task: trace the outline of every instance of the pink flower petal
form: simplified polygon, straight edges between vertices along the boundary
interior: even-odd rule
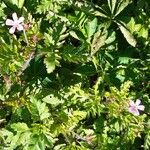
[[[6,25],[11,26],[15,25],[14,24],[14,21],[9,19],[6,20]]]
[[[144,111],[145,107],[142,105],[140,105],[136,107],[138,108],[138,109],[142,111]]]
[[[138,110],[137,109],[136,107],[130,107],[129,106],[128,111],[132,113]]]
[[[130,99],[129,105],[131,106],[135,106],[135,103],[131,100]]]
[[[133,115],[138,116],[140,115],[138,110],[134,112],[132,112]]]
[[[20,17],[18,20],[18,23],[22,23],[24,21],[24,17]]]
[[[9,33],[12,34],[15,32],[16,28],[15,26],[14,26],[10,28]]]
[[[137,106],[141,103],[141,100],[139,99],[137,99],[135,103]]]
[[[22,31],[24,29],[22,25],[20,24],[18,24],[17,29],[18,31]]]
[[[139,114],[139,113],[138,109],[134,108],[135,107],[130,107],[128,110],[129,112],[136,116],[140,115]]]
[[[14,22],[18,22],[18,18],[16,13],[14,13],[13,12],[12,17],[14,21]]]

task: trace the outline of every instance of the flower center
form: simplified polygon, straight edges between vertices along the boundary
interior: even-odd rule
[[[137,111],[137,107],[136,106],[132,106],[131,109],[133,112]]]

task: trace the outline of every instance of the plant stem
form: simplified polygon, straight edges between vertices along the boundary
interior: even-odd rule
[[[26,42],[29,47],[29,44],[25,30],[23,30],[24,35],[25,39]]]

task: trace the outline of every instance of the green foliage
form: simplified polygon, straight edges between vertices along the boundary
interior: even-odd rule
[[[150,24],[150,2],[143,0],[109,0],[105,1],[91,0],[0,0],[0,22],[1,26],[0,31],[0,149],[9,150],[115,150],[135,150],[139,149],[150,150],[150,99],[149,95],[150,87],[149,75],[150,71],[150,40],[149,36]],[[23,32],[17,30],[12,34],[8,33],[11,26],[6,26],[6,20],[10,18],[15,11],[18,17],[24,16]],[[131,103],[136,102],[137,98],[141,100],[141,104],[137,107],[144,106],[144,110],[139,111],[140,115],[135,115],[135,110],[130,111]]]

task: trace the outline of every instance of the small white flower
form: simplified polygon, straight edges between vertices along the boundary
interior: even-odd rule
[[[136,102],[135,102],[131,100],[130,99],[128,111],[134,115],[137,116],[140,114],[139,111],[139,110],[144,111],[145,107],[143,105],[139,105],[141,104],[141,100],[137,99]]]
[[[16,31],[17,28],[18,31],[22,31],[24,28],[22,22],[23,24],[24,18],[25,17],[22,17],[18,18],[16,13],[13,13],[12,15],[12,19],[14,20],[8,19],[6,21],[6,25],[9,26],[13,26],[9,29],[9,33],[12,34]]]

